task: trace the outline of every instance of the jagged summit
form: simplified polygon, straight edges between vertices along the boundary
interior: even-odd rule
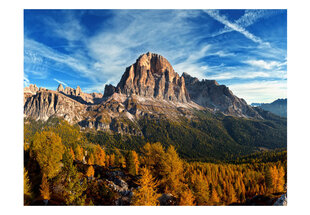
[[[62,84],[59,84],[59,85],[56,91],[60,92],[64,92],[64,88]]]
[[[182,73],[182,77],[184,77],[185,83],[187,89],[191,99],[196,103],[204,107],[207,107],[221,112],[225,114],[237,116],[242,117],[250,117],[261,118],[259,114],[250,106],[246,102],[244,99],[239,98],[233,94],[231,90],[227,86],[223,85],[219,85],[215,80],[210,80],[204,79],[200,81],[198,78],[193,77],[186,73]]]
[[[125,72],[116,88],[116,91],[128,95],[134,94],[146,97],[153,97],[159,99],[163,99],[172,101],[185,102],[191,101],[185,87],[184,78],[179,76],[174,70],[168,60],[160,55],[153,53],[149,52],[141,55],[134,64],[126,68]],[[109,90],[113,91],[109,85]]]

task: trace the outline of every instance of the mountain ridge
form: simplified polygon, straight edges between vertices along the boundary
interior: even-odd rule
[[[24,115],[27,117],[32,117],[38,120],[46,120],[50,117],[63,117],[71,123],[77,123],[83,128],[94,128],[98,130],[122,132],[122,131],[132,131],[134,126],[129,128],[124,124],[134,124],[142,117],[147,116],[167,119],[173,121],[178,121],[180,117],[196,118],[196,111],[205,110],[214,114],[219,112],[225,115],[248,118],[259,119],[263,119],[263,117],[243,100],[234,95],[225,85],[220,85],[214,80],[199,80],[185,73],[180,76],[174,70],[168,60],[160,55],[148,52],[139,56],[135,63],[127,67],[122,77],[116,87],[109,85],[105,86],[104,94],[98,93],[84,93],[78,85],[76,89],[69,87],[64,88],[62,84],[59,85],[56,91],[40,88],[39,90],[34,84],[24,89]],[[126,123],[121,123],[118,121],[126,121]]]

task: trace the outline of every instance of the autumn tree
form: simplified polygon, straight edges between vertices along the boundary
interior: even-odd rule
[[[73,160],[75,160],[75,156],[74,152],[72,148],[70,148],[70,153],[72,157]]]
[[[195,171],[191,178],[191,183],[192,189],[194,193],[195,199],[198,205],[205,205],[208,203],[209,199],[209,185],[205,176],[204,176],[202,171]]]
[[[24,167],[24,203],[25,205],[28,204],[32,197],[31,185],[28,174],[28,172]]]
[[[165,152],[161,144],[162,143],[157,142],[152,144],[148,143],[145,144],[142,150],[143,157],[142,160],[143,165],[151,171],[152,175],[156,178],[160,178],[162,177],[161,172],[163,167],[162,166],[162,161],[165,155]]]
[[[162,177],[163,175],[162,183],[165,184],[166,190],[177,196],[180,194],[183,184],[181,180],[183,179],[183,162],[179,157],[175,149],[172,145],[170,145],[163,157],[162,162],[161,160],[162,166],[161,164],[162,169],[157,171],[161,171]]]
[[[186,188],[182,190],[180,194],[180,200],[179,205],[184,206],[191,206],[195,205],[194,203],[195,199],[191,190],[186,186],[183,186]]]
[[[228,204],[237,202],[237,198],[235,190],[232,184],[230,184],[228,185],[227,194],[227,202]]]
[[[99,146],[101,145],[96,145],[94,151],[94,158],[95,162],[94,162],[96,165],[105,166],[105,153],[104,149]]]
[[[94,176],[94,170],[93,166],[90,165],[87,170],[86,175],[88,178],[93,178]]]
[[[285,189],[285,177],[284,179],[285,175],[285,172],[283,167],[281,166],[278,170],[278,177],[276,189],[279,192],[283,192]]]
[[[66,152],[64,155],[63,163],[64,163],[61,180],[60,182],[63,186],[63,198],[65,202],[66,205],[83,205],[85,201],[86,196],[83,194],[87,187],[87,183],[85,177],[83,180],[83,176],[82,174],[78,172],[76,167],[73,163],[72,157]]]
[[[217,192],[215,188],[213,186],[211,193],[211,195],[210,202],[214,204],[215,205],[217,205],[220,201],[220,199]]]
[[[93,165],[95,161],[94,158],[93,153],[91,153],[88,155],[87,164],[89,165]]]
[[[130,174],[134,175],[138,174],[139,166],[139,161],[138,154],[134,151],[130,151],[127,153],[126,160],[126,169]]]
[[[158,200],[157,200],[159,196],[156,192],[156,188],[157,184],[154,180],[149,170],[145,168],[142,168],[141,171],[142,176],[141,177],[138,181],[137,184],[139,185],[139,189],[135,192],[132,201],[133,201],[133,205],[139,205],[152,206],[158,205]]]
[[[32,146],[32,151],[33,151],[42,171],[48,178],[52,178],[57,175],[61,168],[61,162],[64,151],[64,147],[61,141],[61,138],[53,132],[49,131],[43,131],[39,133],[38,132],[35,134],[34,139]]]
[[[272,173],[271,174],[272,168],[266,168],[265,171],[265,181],[266,187],[268,191],[269,192],[273,192],[273,186],[274,188],[273,184]]]
[[[44,200],[49,200],[50,198],[50,193],[49,184],[47,178],[48,177],[44,174],[43,173],[42,182],[40,186],[40,190],[41,196]]]
[[[125,159],[123,155],[122,154],[119,149],[115,148],[114,150],[115,154],[115,163],[114,161],[115,165],[115,166],[124,168],[126,165]]]
[[[75,149],[75,157],[78,161],[82,162],[84,157],[84,150],[82,146],[78,145],[77,145]]]

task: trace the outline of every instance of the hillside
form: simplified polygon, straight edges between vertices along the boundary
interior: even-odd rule
[[[268,111],[279,116],[283,117],[287,117],[287,99],[278,99],[270,103],[253,103],[250,105],[254,106],[259,107],[264,110]]]

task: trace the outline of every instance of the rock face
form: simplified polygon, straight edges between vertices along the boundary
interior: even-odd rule
[[[121,79],[121,80],[117,86],[118,91],[124,94],[129,95],[133,94],[142,96],[147,97],[153,97],[159,99],[163,99],[172,101],[185,102],[191,101],[185,87],[185,83],[184,78],[179,76],[174,70],[170,64],[167,59],[159,55],[148,52],[148,53],[141,55],[134,64],[127,68]],[[110,90],[112,88],[107,88]]]
[[[229,88],[224,85],[220,85],[214,80],[208,80],[204,79],[200,82],[197,78],[193,77],[186,73],[183,73],[182,76],[184,78],[186,87],[190,96],[191,100],[204,107],[212,109],[216,111],[219,111],[225,114],[230,115],[241,117],[252,117],[261,118],[260,116],[251,106],[247,105],[246,101],[235,96],[229,89]]]
[[[127,68],[116,88],[111,85],[106,85],[104,95],[100,93],[84,93],[78,85],[76,89],[69,87],[64,88],[60,83],[56,91],[40,88],[40,91],[35,85],[31,85],[24,90],[24,115],[38,120],[48,120],[49,117],[62,117],[71,123],[77,123],[83,128],[87,128],[119,133],[137,135],[141,135],[142,131],[138,124],[139,118],[146,117],[169,120],[177,122],[182,118],[192,119],[196,117],[197,110],[202,110],[211,109],[229,115],[245,117],[260,117],[260,115],[243,100],[237,97],[224,85],[219,85],[216,81],[210,80],[204,80],[200,81],[185,73],[180,77],[173,69],[169,62],[162,56],[148,52],[140,56],[134,64]]]
[[[59,84],[59,85],[57,89],[58,92],[64,92],[64,89],[62,84]]]
[[[34,84],[35,85],[30,84],[29,86],[24,88],[24,105],[27,99],[28,98],[34,95],[39,91],[38,87]]]
[[[103,95],[100,93],[92,93],[90,94],[82,92],[81,88],[78,85],[76,89],[74,89],[70,87],[63,88],[62,84],[59,84],[59,85],[56,91],[61,93],[73,99],[85,104],[97,104],[101,102],[102,100]]]
[[[46,90],[40,90],[34,95],[26,99],[24,106],[24,112],[25,116],[33,118],[37,120],[42,120],[46,121],[53,116],[58,117],[62,117],[70,123],[74,123],[83,119],[82,115],[85,113],[86,107],[80,103],[60,93],[54,91]]]

